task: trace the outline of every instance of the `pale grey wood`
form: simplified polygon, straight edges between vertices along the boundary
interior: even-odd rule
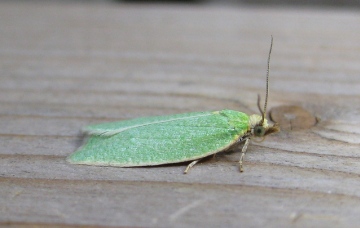
[[[175,227],[190,226],[194,227],[208,225],[212,227],[226,226],[233,227],[243,224],[249,224],[260,227],[276,225],[301,227],[306,226],[335,226],[340,224],[350,226],[358,226],[358,220],[349,208],[350,205],[353,210],[359,210],[359,204],[353,201],[358,199],[347,195],[335,195],[331,197],[326,193],[276,188],[256,187],[232,184],[228,185],[200,184],[175,183],[169,184],[151,181],[115,181],[73,180],[42,180],[17,179],[5,181],[6,187],[1,187],[3,193],[11,200],[12,204],[8,201],[2,202],[1,207],[10,220],[20,220],[15,215],[22,214],[22,220],[36,222],[40,220],[49,223],[60,223],[81,224],[137,226]],[[336,199],[340,204],[335,208],[331,199]],[[13,204],[22,206],[18,211],[14,210]],[[35,201],[37,206],[37,213],[32,212]]]
[[[122,4],[50,3],[0,2],[0,225],[80,225],[174,227],[240,227],[284,227],[292,225],[298,227],[358,227],[360,208],[360,33],[360,16],[357,11],[346,10],[236,7],[205,7]],[[205,110],[235,109],[251,114],[258,112],[256,105],[257,93],[264,95],[266,63],[271,34],[275,37],[271,66],[269,109],[289,105],[301,106],[319,119],[319,123],[312,128],[299,131],[286,131],[270,136],[263,143],[250,143],[244,163],[245,173],[238,173],[239,153],[219,154],[194,166],[186,176],[182,173],[187,164],[138,168],[95,167],[67,164],[64,158],[81,145],[80,129],[87,124],[146,116]]]

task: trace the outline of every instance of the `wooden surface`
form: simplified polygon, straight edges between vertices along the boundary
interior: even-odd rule
[[[0,225],[16,226],[87,225],[154,227],[287,227],[360,227],[360,15],[357,11],[328,9],[307,9],[187,6],[100,4],[41,4],[1,2],[0,10]],[[64,159],[81,144],[80,129],[88,124],[147,116],[206,110],[234,109],[248,113],[257,113],[256,101],[258,93],[264,94],[266,63],[271,33],[274,37],[271,71],[269,108],[273,114],[285,107],[292,106],[302,109],[319,122],[315,126],[300,130],[293,128],[298,113],[285,113],[284,120],[289,122],[281,133],[268,137],[261,143],[254,142],[249,146],[244,165],[245,172],[239,174],[237,164],[239,153],[219,154],[198,164],[186,176],[182,172],[187,164],[137,168],[96,167],[68,164]]]

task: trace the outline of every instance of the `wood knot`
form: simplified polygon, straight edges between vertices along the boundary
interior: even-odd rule
[[[270,111],[270,118],[273,122],[277,122],[282,130],[286,131],[295,130],[299,130],[311,128],[313,126],[317,123],[317,120],[315,116],[314,116],[308,111],[301,107],[297,106],[280,106],[278,107],[272,108]]]

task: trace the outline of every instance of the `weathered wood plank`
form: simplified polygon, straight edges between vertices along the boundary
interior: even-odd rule
[[[1,180],[2,191],[12,202],[6,201],[1,204],[9,220],[20,220],[35,222],[39,220],[49,223],[59,223],[65,221],[67,223],[124,226],[155,226],[159,227],[180,226],[202,226],[207,223],[210,227],[229,226],[234,227],[240,224],[251,224],[255,226],[275,226],[279,224],[285,226],[296,225],[300,227],[309,225],[330,226],[341,224],[351,226],[359,225],[359,221],[349,209],[349,205],[354,210],[359,210],[358,198],[346,195],[321,193],[309,191],[246,186],[242,185],[219,185],[174,183],[170,185],[164,182],[148,181],[114,181],[50,180],[29,179],[21,179]],[[209,214],[216,217],[209,219]],[[37,210],[33,209],[35,201]],[[159,207],[163,213],[159,213]],[[211,224],[205,220],[211,220]],[[108,211],[104,215],[103,211]],[[21,215],[22,219],[17,218]]]
[[[34,4],[22,2],[1,2],[0,73],[0,225],[27,226],[78,225],[177,227],[199,226],[256,227],[303,226],[322,227],[357,227],[360,201],[360,43],[360,16],[356,11],[342,10],[254,8],[246,7],[233,8],[116,4]],[[291,105],[301,107],[319,121],[314,127],[295,131],[290,128],[267,138],[264,142],[251,144],[245,160],[245,172],[239,174],[237,164],[239,153],[219,154],[196,165],[187,176],[182,174],[186,164],[138,168],[93,167],[67,164],[65,158],[81,144],[80,129],[87,124],[153,115],[163,115],[191,111],[231,109],[257,114],[256,100],[258,92],[264,95],[266,63],[271,33],[275,39],[271,65],[270,94],[269,107],[276,111],[278,107]],[[297,113],[286,113],[282,118],[290,123]]]

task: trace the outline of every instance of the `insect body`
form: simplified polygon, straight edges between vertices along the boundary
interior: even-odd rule
[[[87,142],[75,152],[66,159],[71,163],[78,164],[125,167],[148,166],[192,161],[185,170],[185,173],[202,158],[224,151],[231,149],[237,149],[240,143],[245,142],[242,151],[241,156],[239,161],[240,171],[243,171],[242,163],[249,141],[253,137],[264,137],[269,134],[279,131],[278,125],[269,125],[265,117],[268,91],[263,112],[259,106],[260,100],[258,98],[258,106],[262,115],[250,115],[240,112],[231,110],[227,110],[204,112],[196,112],[165,116],[146,117],[124,121],[107,123],[88,126],[83,131],[89,135]],[[269,58],[270,58],[271,49],[270,47]],[[268,79],[267,81],[267,92],[268,90]]]

